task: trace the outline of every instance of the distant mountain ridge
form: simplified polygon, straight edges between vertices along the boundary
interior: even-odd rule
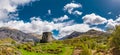
[[[33,35],[31,34],[25,33],[16,29],[14,29],[6,27],[1,27],[0,30],[0,39],[8,38],[12,38],[14,40],[18,42],[26,42],[30,41],[39,42],[41,40],[39,39]]]
[[[93,36],[108,36],[110,33],[105,32],[92,29],[86,32],[76,32],[76,31],[72,33],[71,34],[64,37],[58,40],[60,40],[69,39],[77,37],[84,35],[88,35],[92,37]]]
[[[51,32],[44,32],[43,35],[39,35],[32,33],[25,33],[16,29],[14,29],[6,27],[1,27],[0,30],[0,39],[8,38],[12,38],[14,40],[18,42],[30,42],[28,41],[38,42],[42,41],[43,42],[49,42],[56,39],[53,38],[53,37]],[[69,39],[77,37],[84,35],[88,35],[92,37],[93,36],[108,36],[109,34],[109,33],[95,30],[93,29],[90,30],[86,32],[76,32],[76,31],[72,33],[71,34],[59,39],[60,40]]]

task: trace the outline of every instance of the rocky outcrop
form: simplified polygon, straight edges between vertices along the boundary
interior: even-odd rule
[[[54,40],[51,32],[45,32],[42,34],[42,38],[41,43],[45,43],[50,42],[53,40]]]

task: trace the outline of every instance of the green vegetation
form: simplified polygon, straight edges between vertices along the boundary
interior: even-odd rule
[[[57,40],[47,43],[38,43],[28,42],[24,43],[20,44],[22,43],[17,43],[17,42],[9,38],[0,40],[0,55],[15,55],[19,54],[24,55],[120,55],[119,51],[120,53],[120,26],[117,26],[116,28],[111,35],[107,37],[108,36],[92,36],[92,37],[88,35],[84,35],[71,39],[61,40]]]
[[[112,54],[115,55],[120,55],[120,26],[116,26],[116,27],[111,36],[109,40],[110,47],[112,48]]]
[[[26,43],[18,45],[17,46],[17,47],[19,50],[23,55],[28,55],[26,54],[30,55],[28,54],[35,55],[64,55],[68,54],[71,55],[72,53],[73,48],[72,50],[73,47],[71,46],[67,46],[63,44],[58,43],[60,44],[55,43],[57,42],[53,42],[51,43],[39,43],[35,45],[32,44],[34,43]]]
[[[82,55],[92,55],[92,53],[91,48],[90,50],[87,44],[83,44],[82,46],[82,50],[84,50],[79,54]]]
[[[26,43],[18,45],[17,46],[17,47],[22,54],[25,55],[29,54],[34,55],[73,55],[77,53],[74,51],[80,50],[79,53],[79,55],[94,55],[92,54],[99,55],[97,54],[101,55],[104,54],[108,54],[107,52],[109,48],[110,47],[106,45],[109,45],[105,43],[109,42],[107,41],[108,37],[90,37],[85,35],[83,36],[71,39],[63,40],[59,41],[55,41],[48,43],[38,43],[35,45],[32,43]]]

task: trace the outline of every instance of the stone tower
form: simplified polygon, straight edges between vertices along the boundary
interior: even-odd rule
[[[54,40],[51,32],[45,32],[42,34],[42,38],[41,42],[43,43],[52,42],[50,41]]]

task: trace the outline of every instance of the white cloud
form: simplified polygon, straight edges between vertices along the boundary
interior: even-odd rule
[[[106,18],[100,16],[93,13],[91,14],[86,15],[83,17],[81,18],[85,21],[83,22],[89,24],[94,25],[103,24],[107,22]]]
[[[115,21],[115,22],[120,23],[120,17],[118,17]]]
[[[25,22],[22,20],[16,21],[18,20],[13,20],[6,22],[4,22],[0,21],[0,27],[8,27],[20,30],[26,33],[31,33],[42,34],[44,32],[52,32],[54,30],[60,30],[62,27],[70,25],[73,23],[73,20],[67,22],[57,23],[45,21],[42,20],[38,17],[34,17],[30,18],[31,20],[31,22]]]
[[[110,19],[108,21],[107,25],[104,27],[107,27],[109,29],[114,29],[116,25],[120,25],[120,18],[119,16],[116,20]]]
[[[53,30],[53,26],[56,25],[52,22],[50,22],[38,20],[33,20],[30,22],[25,23],[24,21],[19,21],[13,20],[15,21],[4,22],[0,22],[0,27],[9,27],[20,30],[26,33],[34,33],[41,34],[43,32],[51,32]]]
[[[65,10],[69,10],[70,9],[71,10],[72,8],[72,10],[76,8],[82,7],[82,5],[80,4],[73,3],[69,3],[65,5],[64,8]]]
[[[76,14],[80,15],[82,13],[77,11],[79,10],[73,11],[73,10],[77,8],[81,8],[83,6],[81,4],[73,3],[69,3],[64,6],[64,10],[68,12],[70,14]]]
[[[92,29],[100,31],[106,32],[106,31],[100,28],[96,27],[93,27],[89,29]]]
[[[73,25],[64,27],[60,30],[59,35],[61,37],[63,37],[72,33],[75,31],[80,32],[85,32],[89,30],[89,28],[90,30],[89,25],[85,24],[77,24]]]
[[[48,10],[48,15],[51,15],[51,10]]]
[[[63,16],[59,18],[55,18],[52,20],[56,22],[63,21],[68,19],[70,18],[66,15]]]
[[[107,25],[105,26],[109,29],[114,29],[116,25],[116,22],[112,20],[114,19],[109,19]]]
[[[76,11],[73,12],[74,15],[82,15],[82,12],[76,10]]]
[[[33,20],[41,20],[41,18],[39,17],[33,17],[29,19],[32,21]]]
[[[109,15],[113,13],[112,12],[108,12]]]
[[[17,11],[17,7],[20,5],[24,5],[34,0],[0,0],[0,21],[3,20],[13,18],[14,14],[9,14],[12,12],[13,13]],[[12,17],[12,15],[13,15],[13,16]]]
[[[54,29],[58,30],[58,31],[64,27],[69,26],[74,24],[74,20],[69,20],[71,21],[64,22],[60,23],[62,22],[58,23],[60,22],[57,23],[54,23]]]
[[[9,16],[8,17],[8,12],[3,10],[0,10],[0,21],[4,19],[4,18],[8,18]]]
[[[38,1],[36,0],[11,0],[11,2],[17,5],[23,5],[30,2],[34,1]]]

